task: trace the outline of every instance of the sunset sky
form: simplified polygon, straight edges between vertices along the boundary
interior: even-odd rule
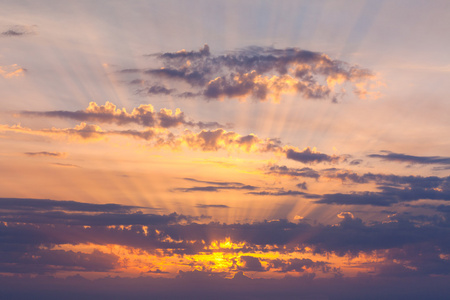
[[[82,299],[151,297],[167,299],[447,299],[450,295],[450,99],[450,1],[437,1],[61,1],[0,1],[0,299]]]

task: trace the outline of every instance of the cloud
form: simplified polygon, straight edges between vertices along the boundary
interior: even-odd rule
[[[2,31],[1,36],[6,37],[16,37],[28,35],[32,35],[37,34],[36,30],[37,26],[33,25],[34,26],[16,25],[13,26],[9,27],[10,28],[3,32]]]
[[[210,184],[207,186],[200,186],[185,188],[176,188],[171,191],[180,192],[196,192],[194,191],[203,192],[217,192],[221,190],[253,190],[257,189],[257,187],[237,182],[225,182],[207,181],[199,180],[191,178],[183,178],[184,180],[199,183]],[[196,206],[204,208],[209,207],[213,207],[228,208],[227,206],[217,205],[219,206],[209,205],[204,205],[200,206],[198,205]]]
[[[144,249],[151,247],[178,249],[183,253],[200,252],[206,251],[205,246],[214,241],[228,239],[236,243],[245,242],[245,248],[238,248],[234,251],[254,251],[266,245],[273,245],[283,252],[297,251],[298,247],[311,247],[318,252],[334,252],[340,255],[348,253],[369,252],[376,250],[406,247],[410,245],[420,245],[425,242],[438,246],[444,252],[450,250],[449,229],[448,220],[432,218],[421,219],[405,218],[397,218],[395,222],[366,224],[348,212],[342,213],[343,219],[338,225],[310,225],[304,222],[291,223],[284,220],[246,224],[194,223],[202,219],[177,214],[163,215],[138,214],[132,211],[117,212],[117,207],[95,205],[78,208],[79,203],[69,203],[65,206],[58,201],[52,204],[50,200],[37,200],[35,205],[29,203],[34,200],[29,199],[24,203],[18,202],[15,206],[1,205],[10,209],[2,210],[0,228],[6,242],[0,248],[5,249],[11,243],[21,245],[39,245],[49,243],[57,244],[101,242],[105,244],[121,244]],[[80,213],[60,214],[60,206]],[[109,214],[108,220],[103,216]],[[91,213],[96,213],[93,218]],[[34,239],[28,238],[34,235]],[[142,229],[147,226],[147,230]]]
[[[41,156],[58,157],[66,157],[67,155],[67,153],[57,152],[52,152],[42,151],[40,152],[25,152],[24,154],[28,156]]]
[[[320,197],[322,196],[307,193],[300,191],[296,191],[280,189],[274,192],[272,191],[248,192],[247,194],[266,196],[301,196],[305,198],[312,199],[322,198]]]
[[[281,152],[283,151],[280,140],[274,139],[262,139],[255,135],[251,134],[244,136],[232,131],[227,131],[220,128],[213,130],[203,130],[199,133],[195,133],[190,131],[185,131],[183,135],[177,140],[173,140],[177,144],[183,144],[194,150],[199,149],[203,151],[216,151],[223,149],[230,151],[233,150],[241,150],[247,152]]]
[[[128,206],[116,204],[95,204],[72,201],[63,201],[44,199],[16,198],[0,198],[0,210],[13,210],[36,211],[36,212],[50,210],[57,210],[85,212],[99,212],[110,213],[114,212],[127,213],[134,209],[138,209],[140,207],[132,206]]]
[[[299,177],[319,179],[320,178],[333,179],[337,179],[343,182],[349,182],[357,184],[367,184],[372,182],[387,189],[389,186],[394,187],[401,187],[413,190],[421,190],[448,191],[450,184],[450,177],[444,177],[430,176],[426,177],[422,176],[402,176],[391,174],[383,174],[369,173],[359,174],[353,171],[344,169],[331,168],[320,170],[316,170],[309,168],[289,168],[285,166],[270,165],[265,167],[264,171],[268,174],[287,176],[295,178]]]
[[[192,150],[200,150],[206,152],[216,152],[222,150],[230,152],[263,153],[272,153],[278,156],[285,154],[288,158],[311,164],[315,163],[326,162],[335,163],[346,159],[346,156],[330,156],[326,154],[317,152],[308,148],[302,151],[292,146],[283,145],[279,139],[269,138],[260,138],[254,134],[242,135],[236,132],[227,130],[220,128],[212,130],[203,129],[199,132],[195,132],[186,129],[180,134],[175,134],[165,128],[172,127],[181,122],[178,118],[172,116],[171,112],[166,112],[163,108],[158,116],[158,122],[161,127],[150,127],[142,131],[136,130],[103,130],[100,126],[83,122],[73,128],[56,128],[35,130],[17,125],[4,125],[0,124],[0,131],[9,131],[27,134],[54,137],[66,137],[76,139],[95,141],[105,139],[109,136],[115,135],[129,137],[146,140],[152,142],[147,145],[158,148],[165,147],[174,150],[179,150],[185,147]],[[314,170],[306,169],[297,169],[296,173],[302,172],[305,177],[311,177],[318,178],[319,175]],[[45,113],[27,112],[33,115],[60,114],[60,112],[49,112]],[[90,118],[97,118],[97,116],[92,116],[86,117],[86,113],[81,112],[82,119]],[[283,172],[280,167],[276,172],[275,167],[269,173]],[[195,124],[201,127],[210,125],[201,122]],[[100,118],[104,118],[103,113],[99,113]],[[287,174],[291,171],[285,170],[283,174]],[[110,115],[106,119],[110,121]],[[73,113],[69,111],[69,116]],[[211,191],[215,189],[210,188]]]
[[[16,64],[11,64],[13,65],[1,66],[0,67],[0,75],[4,77],[6,79],[11,78],[24,76],[27,70],[26,69],[21,67]]]
[[[445,190],[441,190],[432,188],[419,188],[421,187],[412,188],[408,187],[404,188],[398,188],[382,186],[380,192],[355,192],[348,194],[337,193],[333,194],[327,194],[323,195],[322,199],[318,200],[317,203],[327,204],[348,205],[361,205],[384,206],[390,206],[397,203],[414,201],[424,199],[450,201],[450,191],[447,186]]]
[[[199,51],[189,51],[189,52],[184,49],[176,52],[174,53],[169,52],[165,53],[159,55],[159,58],[166,59],[197,59],[209,56],[210,54],[210,50],[209,46],[206,43],[201,49],[200,47]]]
[[[223,55],[212,55],[209,46],[205,45],[200,51],[190,51],[182,50],[177,52],[149,55],[156,58],[162,63],[162,67],[143,70],[135,69],[125,69],[120,72],[123,74],[141,72],[158,80],[164,78],[175,85],[175,81],[183,81],[189,84],[196,91],[185,91],[180,94],[186,96],[201,95],[207,100],[215,99],[234,98],[242,99],[251,98],[261,101],[271,100],[278,102],[283,94],[296,94],[305,99],[336,99],[338,94],[334,92],[336,86],[346,84],[352,85],[355,95],[361,98],[377,95],[369,89],[379,84],[373,72],[355,65],[350,65],[342,61],[334,60],[322,53],[308,51],[295,48],[278,49],[267,47],[250,47]]]
[[[216,205],[208,204],[210,205],[204,204],[199,204],[194,207],[201,208],[221,208],[219,209],[226,208],[224,209],[230,208],[229,206],[220,204]]]
[[[415,164],[439,164],[450,165],[450,157],[432,156],[416,156],[398,153],[395,153],[387,151],[382,151],[388,154],[374,154],[368,155],[368,157],[375,158],[379,158],[387,161],[404,162]]]
[[[450,177],[444,177],[430,176],[426,177],[420,176],[402,176],[391,174],[382,174],[366,173],[361,175],[349,170],[331,168],[320,171],[320,176],[331,179],[338,179],[344,182],[350,181],[354,183],[363,184],[371,182],[374,182],[379,185],[400,186],[407,186],[411,188],[442,189],[448,189],[448,185],[450,184]]]
[[[270,261],[270,267],[273,268],[279,269],[278,273],[279,272],[291,272],[293,271],[301,273],[306,271],[308,269],[326,269],[326,265],[328,265],[324,262],[320,261],[315,262],[310,259],[301,259],[296,258],[286,261],[278,259]]]
[[[288,149],[286,152],[286,156],[287,158],[307,164],[308,163],[316,163],[325,162],[336,163],[339,161],[345,160],[345,158],[340,156],[334,155],[331,156],[323,153],[316,152],[314,149],[312,151],[309,147],[307,148],[306,148],[302,151],[297,151],[293,149]]]
[[[153,95],[161,94],[168,95],[175,91],[175,89],[169,89],[164,86],[156,85],[152,86],[147,90],[148,95],[149,94],[155,94]]]
[[[37,249],[31,254],[27,253],[23,253],[14,257],[4,257],[0,261],[0,265],[3,271],[7,273],[44,274],[50,274],[63,271],[92,272],[102,272],[111,271],[119,265],[119,258],[116,254],[105,253],[98,250],[94,249],[92,253],[86,253],[61,250]],[[13,258],[15,266],[13,266],[10,262]]]
[[[228,127],[215,122],[198,122],[187,120],[184,114],[178,109],[174,112],[168,109],[162,108],[159,112],[155,112],[152,105],[141,105],[128,114],[125,108],[119,109],[113,104],[107,101],[105,105],[98,105],[91,101],[87,109],[75,111],[48,111],[44,112],[28,111],[22,111],[17,115],[29,117],[54,117],[72,119],[82,122],[73,128],[62,129],[58,128],[35,130],[17,125],[0,125],[0,131],[11,131],[44,136],[64,136],[86,140],[100,140],[112,135],[127,136],[154,142],[149,146],[158,147],[166,147],[179,150],[184,146],[192,150],[211,151],[217,151],[221,150],[254,153],[272,153],[276,155],[286,155],[286,158],[309,164],[325,162],[334,163],[347,160],[348,155],[329,155],[312,150],[308,147],[301,151],[296,147],[285,145],[277,138],[261,138],[253,134],[242,135],[233,131],[228,131],[222,128],[212,129],[205,129],[212,127]],[[146,127],[145,130],[124,129],[118,130],[104,130],[98,125],[85,123],[94,122],[119,125],[138,124]],[[173,133],[169,129],[182,126],[187,127],[199,127],[201,131],[197,132],[187,129],[180,133]]]
[[[239,270],[257,272],[262,272],[266,271],[261,264],[260,260],[256,257],[250,256],[242,256],[240,257],[241,263],[242,265],[238,268]]]
[[[156,215],[137,212],[136,208],[114,204],[101,205],[68,201],[59,201],[40,199],[24,199],[2,198],[0,202],[0,233],[3,241],[0,245],[0,266],[6,273],[25,273],[42,274],[63,271],[92,272],[116,271],[120,264],[116,255],[99,250],[88,253],[61,249],[57,245],[123,245],[138,253],[140,249],[153,253],[164,253],[168,258],[172,255],[208,255],[216,252],[236,254],[228,272],[240,271],[265,272],[285,272],[310,273],[314,271],[339,273],[332,259],[326,263],[297,255],[312,254],[346,256],[354,257],[361,253],[369,256],[376,255],[376,261],[363,261],[360,266],[364,269],[371,263],[378,271],[376,276],[385,276],[389,269],[397,268],[394,277],[448,274],[448,254],[450,250],[449,218],[422,215],[398,214],[388,222],[365,223],[350,212],[342,212],[340,223],[333,225],[309,224],[302,221],[293,223],[283,220],[247,223],[221,224],[216,222],[202,223],[207,218],[180,215],[175,213],[164,215]],[[192,261],[193,266],[201,267],[201,263]],[[153,271],[158,267],[150,266]],[[218,273],[222,276],[228,273]]]
[[[203,186],[199,187],[199,186],[187,188],[176,188],[171,191],[182,192],[186,193],[189,192],[217,192],[223,190],[253,190],[257,189],[257,187],[249,185],[236,185],[232,186]]]
[[[75,140],[90,141],[97,141],[105,139],[109,136],[114,135],[130,137],[147,140],[156,140],[160,139],[165,140],[164,137],[170,135],[165,129],[151,128],[140,131],[136,130],[103,130],[99,125],[89,124],[83,122],[73,128],[55,128],[34,130],[20,125],[4,125],[0,124],[0,131],[9,131],[19,133],[42,136],[54,138],[57,137],[67,138]]]
[[[63,167],[69,167],[76,168],[80,168],[80,166],[72,164],[58,163],[52,163],[52,165]]]
[[[243,186],[244,184],[237,182],[230,182],[212,181],[207,181],[199,180],[192,178],[182,178],[187,181],[192,181],[192,182],[209,184],[221,186]]]
[[[293,177],[302,177],[318,179],[320,177],[320,173],[310,168],[289,168],[285,166],[271,165],[265,168],[267,174],[271,174],[278,175]]]
[[[143,104],[128,113],[125,108],[119,109],[112,103],[107,101],[105,105],[99,105],[94,102],[90,102],[88,107],[84,110],[72,111],[49,111],[45,112],[27,111],[20,112],[19,115],[30,117],[53,117],[71,119],[84,122],[94,122],[120,125],[133,124],[137,124],[148,127],[159,128],[168,128],[182,125],[187,126],[203,128],[216,127],[227,127],[215,122],[196,122],[187,120],[183,112],[178,109],[174,112],[169,109],[162,108],[159,112],[155,112],[153,106],[149,104]]]
[[[303,190],[307,190],[308,188],[307,189],[307,184],[305,181],[296,185],[297,187]]]
[[[356,159],[354,160],[353,160],[348,164],[353,165],[360,165],[363,161],[360,159]]]

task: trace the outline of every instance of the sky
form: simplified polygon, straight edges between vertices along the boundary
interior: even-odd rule
[[[21,1],[0,1],[0,296],[10,299],[57,299],[140,298],[151,295],[159,299],[381,299],[447,299],[450,295],[450,106],[448,87],[450,83],[450,5],[449,1],[321,1]]]

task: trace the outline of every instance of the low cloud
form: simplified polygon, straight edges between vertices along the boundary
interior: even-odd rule
[[[450,191],[447,187],[445,190],[441,190],[430,188],[398,188],[382,186],[378,188],[382,191],[372,192],[367,191],[363,192],[355,192],[348,194],[339,193],[331,194],[326,194],[322,196],[322,199],[318,200],[317,203],[327,204],[348,205],[361,205],[384,206],[391,206],[391,205],[403,202],[408,202],[425,199],[432,200],[437,200],[450,201]]]
[[[117,267],[118,259],[115,255],[102,252],[81,253],[69,250],[59,250],[58,245],[84,245],[88,244],[109,245],[120,245],[157,253],[188,255],[219,252],[241,254],[239,259],[230,265],[231,271],[267,272],[265,271],[308,273],[315,271],[338,273],[330,262],[314,261],[309,258],[269,259],[260,255],[274,250],[280,255],[301,254],[303,250],[322,255],[355,256],[361,253],[377,256],[377,262],[366,262],[362,265],[366,269],[368,263],[376,267],[378,276],[384,276],[389,268],[398,267],[394,276],[423,276],[448,274],[448,262],[447,255],[450,250],[449,219],[422,215],[396,214],[389,222],[366,223],[349,212],[341,212],[339,223],[334,225],[309,224],[302,221],[293,223],[286,220],[268,221],[239,224],[201,223],[208,219],[203,216],[196,217],[177,214],[157,215],[139,212],[137,207],[109,204],[105,205],[55,200],[2,198],[0,202],[0,233],[3,238],[0,248],[0,265],[3,271],[9,273],[26,273],[43,274],[57,271],[100,272],[112,270]],[[443,209],[442,213],[448,216],[448,209]],[[221,246],[217,241],[229,241]]]

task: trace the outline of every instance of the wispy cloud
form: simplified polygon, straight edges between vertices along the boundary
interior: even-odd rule
[[[198,208],[202,208],[204,209],[209,208],[213,208],[226,209],[231,208],[227,205],[219,204],[199,204],[195,206]]]
[[[182,125],[186,126],[203,128],[220,127],[228,127],[215,122],[196,122],[187,119],[183,112],[178,109],[174,112],[172,110],[163,108],[159,112],[155,112],[153,106],[149,104],[143,104],[128,113],[125,108],[119,109],[112,103],[107,101],[105,105],[99,105],[94,102],[90,102],[89,106],[85,110],[71,111],[48,111],[44,112],[30,111],[21,111],[19,115],[30,117],[53,117],[71,119],[86,122],[94,122],[111,124],[124,125],[133,123],[148,127],[161,128],[168,128]]]
[[[14,25],[10,27],[6,30],[2,32],[1,31],[1,36],[6,37],[17,37],[29,35],[33,35],[37,34],[37,26],[33,25],[34,26],[18,25]]]
[[[209,184],[206,186],[199,186],[184,188],[176,188],[171,191],[179,192],[217,192],[223,190],[253,190],[257,189],[257,187],[237,182],[217,182],[197,180],[192,178],[183,178],[187,181],[192,181],[198,183],[202,183]]]
[[[61,152],[52,152],[42,151],[40,152],[25,152],[24,154],[28,156],[41,156],[58,157],[66,157],[67,155],[67,153]]]
[[[387,161],[404,162],[414,164],[441,164],[450,165],[450,157],[434,156],[416,156],[399,153],[396,153],[388,151],[381,151],[387,154],[371,154],[367,157],[375,158],[379,158]]]

